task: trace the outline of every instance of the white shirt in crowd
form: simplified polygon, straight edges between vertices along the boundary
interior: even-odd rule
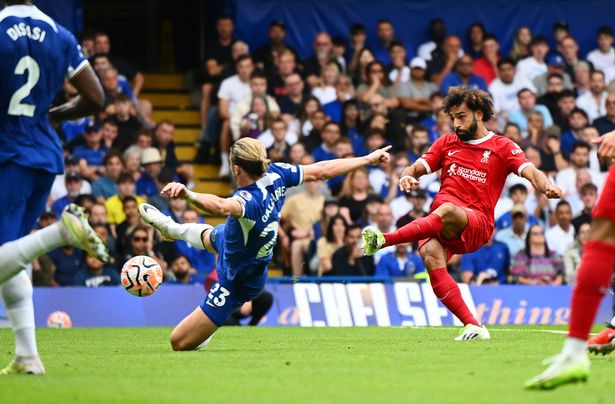
[[[335,87],[331,86],[326,86],[322,87],[317,87],[312,90],[312,95],[320,101],[321,105],[324,105],[328,103],[336,100],[337,98]]]
[[[266,129],[257,139],[263,144],[266,150],[273,145],[275,140],[272,133],[270,129]],[[292,131],[287,131],[285,135],[285,140],[289,147],[290,146],[294,145],[298,140],[297,134]]]
[[[574,240],[574,226],[570,225],[568,231],[564,231],[558,223],[556,225],[547,230],[545,235],[546,239],[549,249],[556,252],[562,257],[568,247],[573,244]]]
[[[537,61],[534,57],[530,56],[519,61],[516,67],[516,76],[517,76],[526,81],[532,82],[536,77],[546,73],[548,71],[546,63]]]
[[[606,104],[607,92],[605,91],[602,93],[599,105],[596,101],[594,97],[590,91],[588,91],[577,98],[576,102],[576,106],[584,110],[588,114],[589,122],[593,122],[597,118],[606,115]]]
[[[67,191],[65,183],[65,174],[60,174],[55,177],[50,193],[49,197],[51,201],[55,201],[67,195]],[[87,180],[82,180],[81,183],[80,194],[91,194],[92,192],[91,184]]]
[[[389,76],[389,78],[394,84],[397,79],[398,75],[402,75],[401,76],[399,83],[406,82],[410,80],[410,68],[407,66],[403,66],[401,70],[395,69],[395,68],[390,71]]]
[[[534,85],[523,77],[516,74],[512,82],[513,83],[506,84],[499,78],[494,79],[489,86],[489,91],[491,94],[493,99],[495,112],[499,114],[505,113],[508,116],[511,112],[520,108],[517,95],[518,91],[524,88],[527,88],[534,92],[536,92]]]
[[[234,107],[231,111],[229,107],[230,117],[230,128],[234,140],[238,140],[241,136],[240,128],[242,119],[250,112],[253,100],[251,90],[249,90],[248,94],[234,104]],[[271,115],[276,116],[280,114],[280,109],[275,98],[269,95],[266,95],[267,108]]]
[[[607,83],[615,79],[615,49],[611,47],[607,53],[602,53],[598,48],[588,53],[586,59],[593,64],[595,69],[602,71],[605,75],[605,79]]]
[[[398,197],[391,201],[390,206],[394,220],[393,218],[394,223],[401,217],[413,209],[412,203],[403,195]]]
[[[576,183],[577,171],[573,167],[569,167],[559,171],[555,178],[555,184],[561,188],[565,195],[570,195],[578,193],[576,187]],[[592,183],[600,190],[602,188],[603,178],[602,173],[592,170],[588,170],[589,173],[592,179]],[[557,199],[553,201],[557,203]]]
[[[232,114],[236,105],[245,97],[251,93],[251,90],[248,82],[245,83],[240,80],[238,75],[234,75],[222,81],[217,95],[219,99],[223,99],[228,101],[229,105],[229,114]]]
[[[432,58],[432,53],[436,48],[437,47],[435,42],[433,41],[429,41],[420,45],[417,52],[417,56],[422,58],[426,61],[430,61]],[[458,56],[459,58],[463,57],[465,53],[463,49],[464,48],[460,48],[458,52]]]

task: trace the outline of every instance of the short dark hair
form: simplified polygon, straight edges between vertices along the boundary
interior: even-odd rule
[[[534,91],[526,87],[524,87],[517,91],[517,97],[519,97],[525,92],[529,92],[535,95]]]
[[[405,50],[406,48],[402,41],[397,40],[393,40],[390,44],[388,48],[388,51],[390,51],[395,47],[400,47],[404,49]]]
[[[560,207],[564,206],[568,206],[570,208],[571,206],[569,202],[565,200],[560,200],[557,204],[555,210],[557,211]]]
[[[121,173],[116,182],[118,184],[120,184],[129,182],[134,184],[135,182],[134,178],[131,174],[127,173]]]
[[[132,99],[126,94],[124,93],[120,93],[114,97],[114,102],[123,102],[132,103]]]
[[[482,121],[486,122],[490,120],[494,117],[494,110],[493,101],[489,93],[479,89],[472,88],[465,86],[450,87],[448,96],[444,100],[444,108],[446,113],[450,113],[451,109],[464,103],[472,112],[481,111],[483,114]]]
[[[122,203],[123,207],[129,202],[133,202],[136,204],[138,204],[138,202],[136,198],[134,196],[130,195],[129,196],[125,196],[122,200]]]
[[[597,186],[595,184],[591,183],[587,183],[583,185],[582,185],[579,191],[580,196],[589,192],[593,192],[597,194],[598,190]]]
[[[233,21],[231,14],[225,12],[216,18],[216,22],[222,21],[225,20],[229,20]]]
[[[364,134],[365,139],[373,135],[378,135],[382,137],[384,139],[386,139],[386,134],[384,130],[380,128],[374,128],[376,127],[372,128],[368,128],[365,132],[365,136]]]
[[[571,97],[576,99],[576,97],[574,91],[570,89],[564,89],[559,93],[557,97],[557,101],[558,101],[564,98],[568,98]]]
[[[327,121],[323,126],[322,131],[324,132],[326,128],[332,125],[336,126],[340,131],[341,134],[341,126],[338,122],[332,121]]]
[[[445,94],[439,91],[436,91],[430,95],[429,100],[431,101],[436,98],[445,98],[446,96]]]
[[[333,36],[331,40],[332,40],[332,44],[335,46],[341,46],[346,47],[347,45],[345,38],[341,36],[335,35],[337,36]]]
[[[366,33],[366,29],[364,25],[360,23],[355,23],[350,26],[350,35],[353,36],[363,33]]]
[[[526,194],[528,193],[527,187],[524,185],[520,183],[519,184],[515,184],[510,187],[509,190],[509,195],[517,191],[520,191]]]
[[[576,107],[572,109],[569,116],[571,116],[574,114],[579,114],[583,115],[585,119],[589,122],[589,118],[588,115],[585,110],[582,109],[578,107]]]
[[[577,148],[584,148],[588,150],[591,150],[591,148],[590,144],[582,140],[577,140],[573,145],[571,151],[571,153],[575,152]]]
[[[81,194],[76,197],[75,202],[78,206],[84,207],[85,203],[88,202],[95,204],[96,200],[92,194]]]
[[[354,223],[347,225],[345,236],[346,238],[350,232],[350,231],[358,229],[361,230],[362,228],[362,226],[358,224]]]
[[[563,81],[564,79],[563,75],[561,73],[553,72],[548,75],[547,80],[548,82],[551,78],[555,77],[558,78]]]
[[[508,127],[515,127],[520,133],[521,131],[521,130],[520,126],[516,123],[508,121],[505,125],[504,128],[504,133]]]
[[[103,160],[103,165],[105,165],[107,164],[115,157],[119,158],[122,163],[123,163],[123,159],[122,155],[119,151],[115,150],[111,150],[105,154]]]
[[[607,35],[613,37],[613,31],[611,27],[606,25],[604,26],[600,26],[597,31],[597,36],[602,35]]]
[[[261,69],[254,69],[250,76],[250,80],[252,80],[256,78],[260,78],[266,80],[267,80],[267,76],[265,72]]]
[[[502,57],[497,63],[497,67],[500,68],[504,65],[510,64],[511,65],[514,67],[516,66],[515,60],[509,57]]]
[[[386,18],[381,18],[383,19],[378,20],[377,25],[386,24],[384,23],[391,25],[392,25],[392,23],[390,19]]]
[[[417,132],[428,132],[429,134],[429,130],[427,127],[420,124],[416,124],[418,125],[414,125],[411,130],[411,135],[412,135]]]
[[[546,38],[545,37],[541,35],[536,35],[538,36],[533,37],[529,45],[530,49],[536,45],[541,44],[547,45],[548,47],[548,42]]]
[[[603,71],[601,70],[599,70],[595,69],[590,72],[590,77],[594,75],[594,74],[598,74],[602,75],[603,79],[605,79],[605,75]]]
[[[248,60],[252,61],[252,57],[250,55],[244,54],[240,56],[239,56],[235,62],[235,65],[237,65],[242,62],[246,60]]]
[[[492,33],[486,33],[483,38],[483,43],[488,40],[493,40],[499,43],[499,42],[496,36]]]

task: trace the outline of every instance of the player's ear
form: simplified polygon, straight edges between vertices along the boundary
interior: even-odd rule
[[[482,121],[483,116],[484,116],[483,112],[479,110],[475,112],[475,116],[477,121]]]
[[[241,169],[240,169],[239,165],[233,164],[232,166],[232,170],[235,177],[236,179],[240,173]]]

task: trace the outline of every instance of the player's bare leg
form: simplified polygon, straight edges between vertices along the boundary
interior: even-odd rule
[[[578,272],[572,299],[569,333],[561,353],[545,361],[545,365],[550,365],[544,372],[526,382],[526,388],[535,389],[551,389],[565,384],[588,380],[590,364],[587,352],[586,341],[593,323],[599,305],[604,295],[610,288],[613,268],[615,264],[615,223],[607,219],[601,218],[594,218],[587,243],[584,249],[581,265]]]
[[[183,319],[175,328],[172,332],[170,338],[170,342],[173,350],[178,351],[194,350],[205,346],[218,328],[207,316],[199,306],[194,311]]]

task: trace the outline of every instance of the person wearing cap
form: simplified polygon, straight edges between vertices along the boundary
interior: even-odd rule
[[[525,137],[527,136],[528,123],[528,119],[531,113],[535,111],[540,112],[543,117],[543,126],[545,127],[553,125],[553,119],[547,107],[536,103],[536,95],[530,88],[523,88],[517,92],[517,99],[520,107],[509,115],[509,121],[518,125]]]
[[[504,243],[508,248],[510,254],[509,257],[512,262],[512,257],[515,257],[518,252],[525,248],[525,242],[528,229],[529,231],[530,226],[528,222],[528,216],[524,204],[519,203],[514,205],[510,212],[511,220],[511,226],[507,228],[497,231],[495,236],[495,240]]]
[[[85,139],[85,144],[76,146],[72,152],[75,157],[86,161],[89,170],[87,171],[100,169],[103,165],[104,155],[108,150],[102,142],[102,136],[101,127],[97,122],[93,122],[87,126],[84,137]],[[91,172],[91,176],[96,173]],[[89,177],[88,173],[84,174]]]
[[[155,180],[161,172],[162,166],[162,160],[159,149],[152,147],[143,150],[141,157],[141,164],[144,169],[144,171],[141,176],[136,182],[136,193],[144,198],[150,197],[158,194],[159,191]]]
[[[482,77],[473,74],[474,64],[472,57],[468,55],[465,55],[456,62],[455,71],[448,74],[443,80],[440,87],[440,91],[445,94],[447,94],[450,87],[463,86],[467,86],[471,88],[478,88],[484,91],[487,91],[487,85],[485,81]]]
[[[597,33],[597,48],[587,54],[586,59],[594,65],[595,69],[603,71],[606,77],[606,82],[608,83],[615,79],[615,50],[613,47],[614,37],[612,27],[605,25],[598,28]]]
[[[65,207],[71,203],[73,203],[80,194],[82,178],[78,171],[68,171],[64,176],[67,194],[61,198],[57,199],[51,206],[52,211],[56,213],[56,215],[60,216]]]
[[[530,48],[531,56],[528,57],[521,60],[517,63],[517,72],[516,74],[530,82],[539,75],[546,73],[548,69],[545,60],[547,54],[549,50],[549,47],[546,39],[542,36],[537,36],[531,39]]]
[[[513,185],[509,188],[509,196],[513,204],[513,208],[516,206],[521,205],[525,206],[528,195],[528,191],[526,186],[522,183],[518,183]],[[508,228],[512,226],[512,222],[513,210],[511,210],[503,214],[497,219],[496,224],[496,229],[500,230]],[[528,225],[541,224],[540,220],[534,215],[530,214],[528,217]]]
[[[56,175],[50,193],[48,200],[52,202],[66,196],[67,192],[65,177],[65,173]],[[65,158],[65,168],[64,172],[75,171],[79,172],[80,168],[80,160],[72,155],[70,155]],[[81,181],[81,185],[80,194],[88,194],[92,193],[92,189],[91,184],[87,181]]]
[[[549,92],[556,93],[561,92],[564,88],[569,89],[573,89],[574,87],[571,78],[566,72],[564,59],[559,54],[553,54],[547,60],[547,72],[536,77],[532,82],[536,90],[537,95],[542,96]],[[561,77],[562,87],[550,85],[550,78],[554,76],[557,77]]]
[[[590,76],[589,91],[578,97],[576,103],[577,107],[582,108],[588,115],[590,122],[592,122],[596,119],[606,114],[606,103],[607,95],[605,77],[604,73],[602,71],[596,70],[591,72]]]
[[[427,64],[425,60],[419,57],[414,57],[410,63],[410,75],[409,80],[401,83],[397,89],[397,97],[399,98],[400,104],[404,109],[417,115],[431,112],[431,105],[430,98],[438,89],[434,83],[426,80],[426,72]]]
[[[135,182],[133,177],[130,174],[124,173],[118,177],[117,184],[118,194],[108,198],[105,204],[107,211],[107,222],[111,225],[117,225],[123,222],[126,218],[123,208],[123,201],[126,196],[134,196],[139,205],[146,202],[144,198],[135,195]]]
[[[497,65],[500,58],[499,52],[500,46],[495,36],[491,34],[486,34],[482,43],[482,57],[478,58],[474,63],[473,73],[478,76],[482,77],[485,81],[487,85],[490,85],[495,78],[497,78]]]

